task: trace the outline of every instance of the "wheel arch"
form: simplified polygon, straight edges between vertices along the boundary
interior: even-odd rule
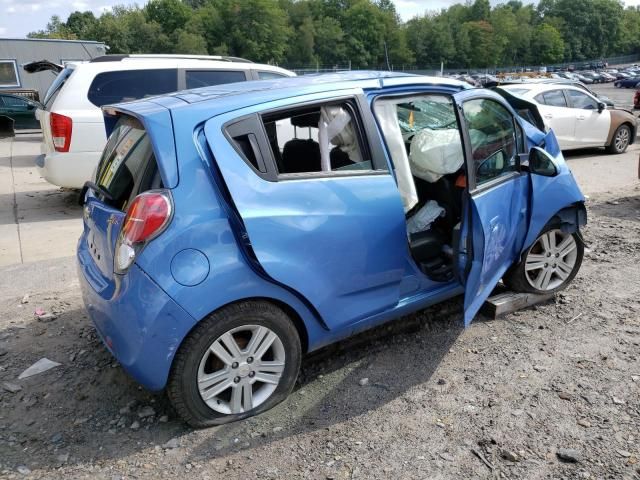
[[[569,206],[562,208],[552,216],[545,227],[550,224],[558,225],[564,233],[574,233],[579,231],[580,227],[586,225],[587,221],[587,211],[584,202],[577,202]]]
[[[252,296],[234,300],[218,306],[211,311],[207,313],[197,320],[186,333],[181,340],[176,351],[183,345],[185,340],[204,320],[217,312],[234,305],[256,301],[269,303],[275,306],[284,312],[291,320],[298,333],[300,339],[302,352],[303,354],[308,352],[310,341],[309,325],[304,321],[303,317],[297,309],[281,299],[265,296]],[[175,359],[175,354],[171,364]]]
[[[636,143],[635,141],[637,133],[637,125],[629,119],[625,119],[617,123],[612,122],[610,130],[608,134],[607,142],[605,145],[606,147],[610,146],[613,140],[615,133],[620,126],[625,125],[629,127],[631,131],[631,133],[629,141],[629,145]]]

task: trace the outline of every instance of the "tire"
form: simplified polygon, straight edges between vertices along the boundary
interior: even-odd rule
[[[628,125],[624,124],[618,127],[614,133],[612,137],[610,145],[607,146],[607,152],[611,154],[621,154],[625,152],[629,145],[631,138],[631,129]]]
[[[503,279],[505,284],[511,289],[517,292],[524,292],[540,294],[554,293],[563,289],[570,283],[579,271],[584,255],[584,246],[578,233],[562,233],[558,225],[550,225],[545,228],[524,254],[521,261],[510,268]],[[563,256],[554,256],[552,252],[546,251],[544,245],[548,245],[544,239],[554,237],[554,247],[560,248],[565,239],[568,243],[563,250],[574,247]],[[544,283],[545,277],[539,284],[540,276],[544,275],[545,270],[550,273],[548,284]],[[568,267],[563,268],[551,268],[562,263]],[[532,257],[536,254],[540,257]]]
[[[286,398],[293,389],[299,372],[301,357],[301,345],[299,335],[289,316],[274,305],[265,301],[247,301],[225,307],[202,320],[185,339],[176,354],[167,384],[167,395],[179,415],[192,427],[201,428],[224,424],[256,415],[273,407]],[[255,336],[257,345],[251,346]],[[204,397],[213,393],[207,401]],[[256,358],[251,357],[252,352]]]

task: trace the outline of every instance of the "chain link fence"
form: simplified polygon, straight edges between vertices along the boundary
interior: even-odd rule
[[[598,69],[607,66],[623,65],[636,63],[640,62],[640,53],[631,55],[617,56],[587,60],[583,60],[545,65],[520,65],[483,68],[448,68],[446,64],[412,65],[397,65],[391,64],[389,69],[387,64],[369,68],[371,70],[388,70],[425,75],[453,74],[460,73],[481,73],[494,74],[504,72],[538,72],[548,70],[574,70]],[[294,72],[299,75],[348,71],[352,70],[352,62],[330,65],[325,64],[289,65],[280,65]]]

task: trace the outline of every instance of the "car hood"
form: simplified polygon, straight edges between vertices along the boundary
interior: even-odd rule
[[[28,73],[33,73],[45,71],[52,71],[57,74],[63,70],[64,66],[57,64],[47,60],[41,60],[28,63],[23,65],[23,69]]]

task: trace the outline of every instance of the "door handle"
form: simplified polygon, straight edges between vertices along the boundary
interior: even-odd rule
[[[544,118],[550,119],[553,118],[553,115],[551,114],[546,114],[545,113]]]
[[[580,120],[584,120],[587,118],[583,115],[581,115],[576,117],[578,118],[576,119]]]

